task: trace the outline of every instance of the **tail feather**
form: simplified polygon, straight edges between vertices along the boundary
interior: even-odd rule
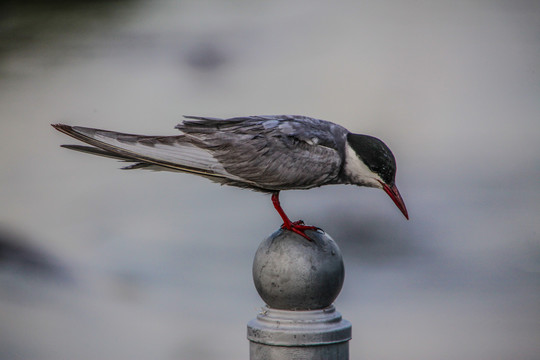
[[[105,150],[93,146],[75,145],[61,145],[61,147],[85,153],[106,157],[112,158],[125,161],[134,161],[127,157]]]
[[[232,175],[228,174],[219,162],[213,158],[210,153],[193,145],[184,135],[172,136],[146,136],[121,133],[105,130],[59,124],[51,124],[55,129],[63,133],[92,146],[70,145],[63,145],[63,147],[96,155],[114,158],[124,161],[131,161],[139,163],[126,167],[129,169],[151,167],[159,167],[174,171],[188,172],[210,177],[234,179]]]

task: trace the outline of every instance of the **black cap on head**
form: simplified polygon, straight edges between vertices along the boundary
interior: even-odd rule
[[[379,175],[384,182],[389,185],[394,183],[396,171],[396,164],[395,159],[390,149],[380,140],[372,136],[349,133],[347,136],[347,141],[351,147],[367,166],[372,171]]]

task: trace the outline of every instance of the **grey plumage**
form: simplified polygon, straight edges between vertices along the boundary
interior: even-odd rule
[[[345,145],[349,131],[334,123],[302,116],[279,115],[281,116],[255,116],[226,119],[186,116],[187,120],[175,127],[183,134],[174,136],[147,136],[119,133],[110,131],[63,125],[53,125],[56,129],[93,146],[66,145],[67,148],[103,156],[114,157],[124,161],[136,162],[126,169],[147,168],[187,172],[201,175],[219,183],[247,188],[258,191],[269,192],[290,189],[307,189],[328,184],[345,183],[341,177],[345,154]]]

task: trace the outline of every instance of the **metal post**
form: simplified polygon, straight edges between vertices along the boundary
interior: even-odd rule
[[[286,230],[278,230],[261,243],[256,253],[253,265],[253,277],[256,289],[266,304],[256,318],[249,322],[247,328],[251,360],[282,360],[301,359],[324,360],[347,360],[349,356],[348,342],[351,338],[351,324],[340,315],[332,304],[342,288],[344,277],[344,266],[340,250],[330,236],[321,232],[307,232],[314,241],[310,242],[298,235]]]

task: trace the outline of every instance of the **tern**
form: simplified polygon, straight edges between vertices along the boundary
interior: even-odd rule
[[[220,184],[240,187],[271,194],[273,204],[283,221],[282,228],[298,234],[311,241],[305,230],[321,230],[317,227],[306,225],[301,221],[291,221],[280,206],[279,195],[281,190],[308,189],[333,184],[350,184],[384,190],[408,220],[408,211],[395,183],[396,161],[390,149],[380,140],[371,136],[352,133],[342,126],[331,122],[298,115],[274,115],[269,116],[253,116],[224,119],[194,116],[185,116],[185,120],[176,127],[182,134],[170,136],[153,136],[128,134],[105,130],[60,124],[51,124],[55,129],[89,145],[61,145],[66,148],[134,163],[122,169],[143,169],[177,171],[200,175]]]

